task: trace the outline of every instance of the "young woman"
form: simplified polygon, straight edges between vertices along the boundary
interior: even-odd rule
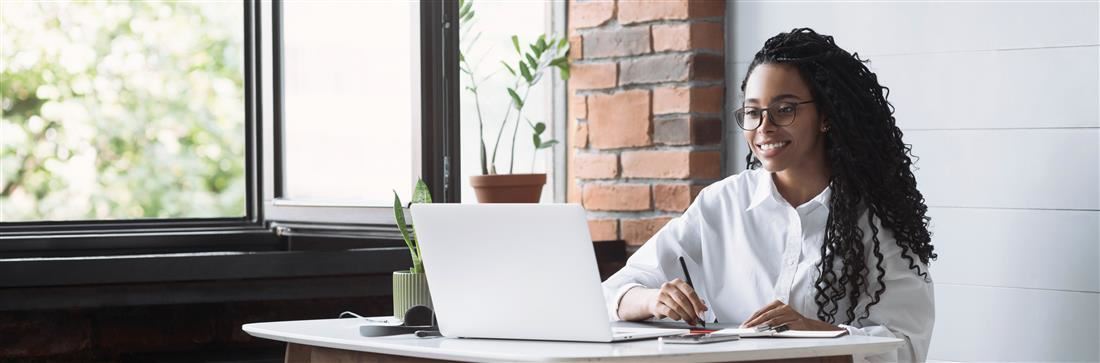
[[[773,36],[756,54],[741,85],[745,103],[731,117],[741,129],[752,153],[746,158],[750,169],[706,187],[683,215],[669,222],[629,259],[627,266],[603,283],[611,315],[627,321],[660,318],[697,322],[741,323],[744,327],[785,325],[795,330],[847,330],[849,334],[894,337],[906,340],[903,348],[872,360],[925,361],[934,319],[933,285],[928,272],[929,261],[936,258],[927,226],[926,206],[911,171],[910,146],[904,143],[881,84],[860,58],[838,47],[832,38],[805,28]],[[689,287],[678,259],[683,256],[694,285]]]

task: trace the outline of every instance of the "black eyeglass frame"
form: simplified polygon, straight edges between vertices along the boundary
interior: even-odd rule
[[[733,112],[733,116],[735,121],[740,128],[746,131],[751,131],[756,129],[763,125],[765,117],[767,117],[777,126],[788,126],[794,123],[797,116],[797,108],[802,105],[815,102],[815,100],[807,100],[809,101],[797,102],[781,102],[778,104],[790,104],[794,105],[795,110],[794,110],[788,123],[780,123],[771,117],[773,110],[777,109],[777,107],[770,106],[766,108],[754,107],[741,107]],[[760,123],[751,129],[744,126],[744,111],[746,108],[761,109]],[[743,116],[738,117],[738,113]],[[767,112],[767,114],[763,114],[763,112]]]

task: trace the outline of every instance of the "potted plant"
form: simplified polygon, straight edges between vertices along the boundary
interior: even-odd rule
[[[405,221],[403,204],[395,190],[393,208],[395,221],[405,242],[409,249],[412,261],[412,267],[408,270],[394,271],[393,276],[393,313],[396,318],[404,320],[405,311],[414,306],[421,305],[432,308],[430,293],[425,275],[419,247],[415,232]],[[414,203],[431,203],[431,196],[428,187],[421,178],[415,186],[413,196],[409,206]]]
[[[460,71],[469,77],[470,86],[465,88],[474,96],[479,127],[481,175],[471,176],[470,181],[481,203],[536,203],[540,198],[542,188],[546,181],[546,173],[514,174],[516,140],[521,124],[526,124],[532,131],[532,139],[535,151],[546,149],[558,144],[557,140],[542,138],[546,128],[546,123],[533,121],[522,115],[530,90],[536,86],[545,74],[553,68],[558,68],[562,80],[569,79],[569,65],[567,56],[569,45],[567,38],[542,35],[522,49],[518,36],[512,35],[511,40],[518,59],[513,63],[501,61],[504,70],[514,77],[513,85],[500,92],[499,96],[507,95],[509,105],[497,132],[489,154],[484,131],[485,125],[482,115],[476,68],[465,56],[480,36],[480,32],[472,38],[466,37],[471,30],[474,13],[471,0],[460,0],[460,19],[464,39],[471,39],[459,55]],[[497,169],[496,161],[501,142],[509,125],[511,126],[511,141],[509,165],[506,173]],[[532,168],[534,168],[534,155],[532,155]]]

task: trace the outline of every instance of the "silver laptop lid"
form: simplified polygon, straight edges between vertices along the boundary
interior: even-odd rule
[[[434,307],[442,334],[449,337],[463,337],[587,341],[611,341],[611,327],[605,306],[595,257],[583,208],[576,204],[414,204],[411,208],[412,221],[418,237]]]

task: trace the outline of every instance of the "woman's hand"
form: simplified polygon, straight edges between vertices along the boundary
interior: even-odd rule
[[[785,325],[792,330],[817,330],[821,331],[836,330],[843,330],[842,328],[814,319],[809,319],[804,317],[788,305],[776,299],[754,313],[750,317],[741,327],[751,328],[765,323],[768,327],[776,327]]]
[[[700,316],[708,309],[690,285],[678,278],[661,285],[647,301],[647,312],[658,319],[666,317],[676,320],[682,320],[693,326],[698,322],[702,322]]]
[[[676,320],[682,320],[694,326],[704,311],[708,310],[691,286],[679,279],[676,279],[665,283],[658,289],[638,287],[628,290],[619,302],[618,314],[620,319],[630,321],[642,320],[654,317],[660,319],[666,317]]]

